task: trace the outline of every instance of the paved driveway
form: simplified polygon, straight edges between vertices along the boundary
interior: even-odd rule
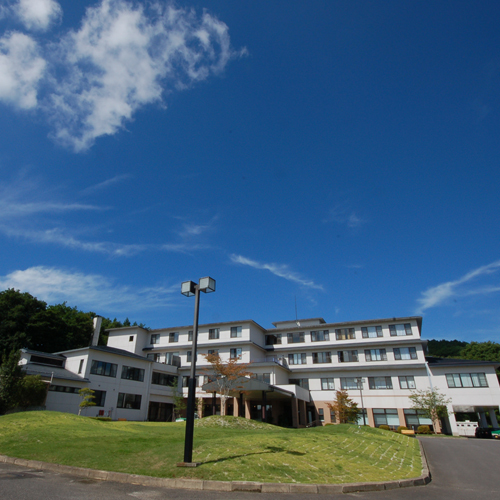
[[[229,500],[323,500],[335,498],[349,499],[350,497],[369,500],[412,500],[416,499],[435,500],[491,500],[500,498],[500,440],[487,440],[440,438],[422,438],[428,458],[433,480],[427,486],[377,492],[360,493],[341,495],[310,495],[245,493],[235,492],[231,493],[153,488],[84,479],[26,468],[9,464],[0,464],[0,500],[115,500],[129,498],[148,500]]]

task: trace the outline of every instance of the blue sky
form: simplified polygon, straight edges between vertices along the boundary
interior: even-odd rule
[[[265,327],[282,320],[301,318],[322,317],[329,323],[422,314],[424,338],[500,341],[500,167],[500,5],[496,2],[316,1],[239,1],[141,2],[118,0],[3,0],[0,11],[0,289],[15,287],[50,303],[62,302],[106,316],[134,320],[155,328],[191,324],[194,302],[180,295],[180,282],[210,275],[217,281],[217,292],[202,297],[200,322],[252,319]]]

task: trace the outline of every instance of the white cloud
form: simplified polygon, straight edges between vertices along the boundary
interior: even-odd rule
[[[297,273],[289,270],[287,265],[271,263],[260,263],[240,255],[233,255],[230,256],[232,262],[252,267],[256,269],[267,270],[277,276],[296,283],[308,288],[323,290],[323,286],[316,284],[311,280],[308,280],[302,277]]]
[[[22,109],[31,109],[36,107],[38,102],[37,96],[38,86],[40,81],[44,75],[46,63],[39,55],[39,50],[35,41],[30,37],[22,33],[14,32],[6,35],[0,39],[0,99],[15,105]]]
[[[228,60],[236,54],[231,50],[227,26],[206,12],[199,18],[194,11],[156,3],[149,9],[141,3],[122,0],[102,0],[98,5],[88,8],[79,30],[70,32],[62,38],[57,47],[53,70],[65,76],[51,80],[52,89],[43,103],[44,110],[48,113],[55,128],[54,137],[78,152],[89,148],[97,137],[114,134],[130,120],[138,109],[148,104],[157,103],[162,106],[162,95],[176,89],[184,89],[224,70]]]
[[[128,286],[114,284],[110,278],[95,274],[87,274],[69,271],[52,267],[37,266],[22,270],[18,270],[0,278],[0,289],[14,288],[30,294],[49,303],[59,303],[65,301],[80,308],[87,307],[98,313],[102,310],[111,308],[115,311],[125,311],[131,308],[145,309],[169,305],[169,296],[178,291],[178,285],[169,288],[161,287],[140,289]]]
[[[27,29],[43,30],[47,30],[52,23],[60,18],[62,14],[62,10],[59,4],[54,0],[18,0],[18,2],[13,8],[14,12]]]
[[[419,306],[417,310],[417,314],[421,314],[426,310],[430,308],[439,306],[451,299],[455,297],[459,297],[475,295],[488,295],[500,291],[500,287],[496,285],[480,285],[475,287],[467,288],[474,280],[497,272],[500,268],[500,260],[478,268],[467,273],[457,280],[446,282],[430,288],[422,293],[422,297],[417,300]]]

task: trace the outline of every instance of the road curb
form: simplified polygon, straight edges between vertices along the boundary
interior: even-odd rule
[[[165,488],[216,491],[238,491],[272,493],[312,493],[331,494],[389,490],[393,489],[426,485],[431,481],[431,477],[424,448],[420,440],[419,444],[422,461],[422,475],[415,478],[383,482],[332,484],[265,483],[246,481],[216,481],[210,480],[161,478],[116,472],[98,470],[48,463],[35,460],[22,459],[0,455],[0,463],[7,463],[38,470],[44,470],[57,473],[98,480]]]

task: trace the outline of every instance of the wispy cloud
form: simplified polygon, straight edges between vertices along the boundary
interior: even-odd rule
[[[104,309],[113,309],[113,311],[126,311],[132,309],[149,309],[161,306],[168,306],[174,293],[178,293],[178,284],[169,288],[163,286],[143,288],[114,284],[112,279],[96,274],[88,274],[51,267],[37,266],[22,270],[17,270],[5,276],[0,277],[0,289],[14,288],[31,294],[36,297],[49,303],[57,303],[66,301],[79,307],[87,307],[97,313]]]
[[[475,281],[483,277],[496,273],[500,268],[500,260],[487,265],[482,266],[467,273],[457,280],[446,282],[430,288],[423,292],[421,297],[417,301],[419,305],[416,313],[421,314],[428,309],[442,305],[449,300],[458,297],[462,297],[476,295],[488,295],[500,291],[500,286],[495,284],[494,285],[481,283],[476,285]]]
[[[297,273],[289,269],[287,265],[272,263],[262,263],[252,260],[240,255],[231,254],[230,257],[232,262],[243,265],[249,266],[256,269],[266,270],[277,276],[298,284],[308,288],[323,290],[323,286],[316,284],[311,280],[306,279]]]
[[[228,27],[206,11],[201,15],[192,10],[157,1],[143,3],[136,0],[102,0],[87,9],[78,30],[71,30],[50,44],[20,32],[5,34],[0,40],[0,99],[20,108],[41,110],[51,122],[55,139],[79,152],[88,149],[98,137],[114,134],[133,118],[134,113],[143,106],[155,103],[164,108],[163,97],[166,93],[185,89],[223,71],[230,59],[245,54],[245,49],[237,52],[231,48]],[[60,16],[60,5],[52,0],[19,0],[12,9],[27,27],[45,29]]]
[[[86,195],[101,191],[109,188],[109,187],[124,181],[132,177],[130,174],[121,174],[113,177],[97,184],[88,187],[82,190],[80,194]]]
[[[330,211],[324,222],[335,222],[340,224],[345,225],[350,228],[356,228],[361,226],[367,222],[354,211],[338,206],[330,210]]]

